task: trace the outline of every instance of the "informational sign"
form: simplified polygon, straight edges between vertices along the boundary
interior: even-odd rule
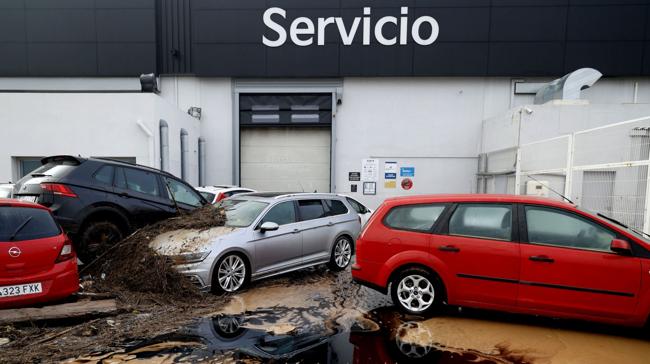
[[[401,167],[400,170],[400,177],[414,177],[415,175],[415,167]]]
[[[376,182],[378,179],[379,161],[376,159],[363,159],[362,161],[361,180],[365,182]]]
[[[397,162],[393,162],[387,161],[384,164],[384,179],[388,180],[397,178]]]
[[[361,179],[361,172],[349,172],[349,181],[360,181]]]
[[[366,195],[376,195],[376,182],[364,182],[363,185],[363,194]]]
[[[389,189],[395,189],[396,187],[396,182],[395,180],[391,180],[389,181],[385,181],[384,184],[384,188]]]
[[[402,189],[406,190],[410,190],[413,186],[413,182],[410,178],[406,178],[401,181],[401,185]]]

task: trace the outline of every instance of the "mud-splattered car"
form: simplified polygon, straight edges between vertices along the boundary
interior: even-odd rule
[[[354,242],[360,230],[360,218],[344,197],[331,194],[309,194],[253,193],[227,199],[216,205],[217,209],[223,209],[225,216],[225,225],[198,232],[194,230],[178,230],[160,235],[149,244],[155,251],[172,259],[181,273],[187,275],[203,289],[218,292],[234,292],[240,290],[248,282],[307,267],[327,263],[332,270],[343,270],[350,264],[354,250]]]

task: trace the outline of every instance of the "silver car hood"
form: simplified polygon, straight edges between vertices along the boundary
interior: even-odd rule
[[[188,229],[182,229],[170,231],[159,235],[152,240],[148,245],[159,254],[169,256],[201,252],[209,250],[211,245],[221,239],[227,236],[229,237],[239,235],[243,233],[245,229],[224,226],[220,226],[204,230]]]

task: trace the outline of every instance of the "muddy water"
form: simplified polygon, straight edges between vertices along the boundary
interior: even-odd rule
[[[473,310],[450,309],[438,317],[426,319],[397,314],[385,296],[353,284],[347,272],[335,274],[322,269],[313,269],[306,272],[292,274],[254,285],[245,292],[233,296],[227,305],[216,308],[213,314],[173,333],[153,338],[143,338],[124,344],[123,351],[79,358],[78,362],[107,362],[112,363],[129,361],[164,362],[291,362],[314,363],[409,363],[414,362],[437,363],[650,363],[650,342],[637,331],[630,329]]]

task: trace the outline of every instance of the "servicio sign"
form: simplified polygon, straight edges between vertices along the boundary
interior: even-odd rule
[[[390,46],[398,44],[405,45],[409,43],[409,35],[417,44],[425,46],[435,42],[439,34],[439,25],[435,18],[428,16],[422,16],[414,20],[409,29],[408,12],[408,7],[401,7],[399,20],[397,16],[385,16],[374,21],[374,29],[371,29],[371,7],[363,7],[363,16],[354,17],[351,23],[346,25],[341,17],[320,17],[315,20],[305,17],[298,17],[291,22],[288,33],[284,26],[279,23],[287,19],[287,10],[277,7],[273,7],[266,10],[263,15],[263,21],[266,26],[275,33],[275,37],[266,38],[265,34],[262,38],[263,44],[269,47],[279,47],[285,44],[288,37],[296,46],[309,46],[313,44],[324,45],[326,40],[325,35],[327,26],[334,26],[338,29],[341,41],[345,45],[351,45],[357,33],[361,27],[363,45],[370,45],[374,34],[375,41],[384,46]],[[386,38],[384,31],[384,27],[393,27],[398,31],[396,36]]]

